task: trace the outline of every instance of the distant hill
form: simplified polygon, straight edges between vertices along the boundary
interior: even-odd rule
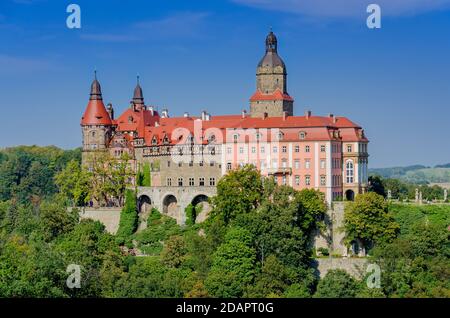
[[[415,165],[403,167],[381,168],[369,169],[369,175],[379,175],[385,178],[393,178],[402,180],[407,182],[414,183],[426,184],[431,183],[450,183],[450,163],[447,164],[437,165],[434,167],[429,167],[421,165]]]

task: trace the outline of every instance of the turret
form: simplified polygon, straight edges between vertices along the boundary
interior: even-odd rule
[[[107,147],[111,134],[112,123],[110,113],[113,114],[111,106],[109,114],[106,109],[103,102],[101,87],[97,79],[96,73],[95,71],[94,79],[91,85],[90,96],[88,104],[84,113],[81,119],[81,123],[83,139],[83,162],[85,162],[86,153],[94,151],[104,151]]]
[[[257,68],[256,81],[257,90],[250,100],[250,115],[253,117],[261,117],[265,112],[270,117],[282,117],[285,112],[289,116],[293,115],[293,99],[287,94],[287,73],[285,64],[278,54],[278,41],[274,33],[270,31],[266,38],[265,45],[265,54],[258,64]]]

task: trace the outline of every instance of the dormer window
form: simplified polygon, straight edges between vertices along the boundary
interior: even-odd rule
[[[128,117],[128,122],[131,123],[133,123],[133,117],[131,116]]]
[[[208,139],[209,142],[214,142],[216,139],[215,135],[210,135]]]
[[[155,135],[152,140],[152,145],[157,145],[157,139]]]
[[[282,140],[284,136],[285,135],[281,132],[279,132],[278,135],[278,140]]]
[[[238,134],[234,134],[233,137],[234,142],[237,142],[239,137],[239,135]]]
[[[299,139],[303,140],[304,139],[306,138],[306,132],[303,132],[303,131],[299,133]]]

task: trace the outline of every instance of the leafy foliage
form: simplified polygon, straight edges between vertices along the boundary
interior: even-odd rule
[[[131,190],[127,190],[126,193],[125,205],[121,212],[120,219],[119,228],[117,232],[117,239],[120,244],[126,243],[129,247],[131,244],[131,238],[132,234],[136,231],[138,224],[138,215],[136,197],[135,193]]]
[[[319,281],[316,292],[314,295],[315,298],[352,298],[356,296],[360,287],[357,281],[345,271],[338,269],[328,271],[324,278]]]
[[[347,244],[359,240],[367,247],[371,247],[375,243],[383,243],[392,241],[398,233],[399,229],[399,225],[395,221],[393,216],[388,210],[388,205],[383,197],[373,192],[369,192],[357,196],[354,202],[349,202],[345,209],[344,222],[344,227]]]

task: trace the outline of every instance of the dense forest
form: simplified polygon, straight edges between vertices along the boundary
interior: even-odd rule
[[[311,234],[323,225],[326,208],[323,195],[315,190],[296,191],[287,186],[278,186],[271,178],[262,178],[258,171],[249,166],[231,172],[218,181],[217,194],[211,201],[212,210],[207,220],[200,224],[194,222],[200,207],[189,206],[186,211],[188,218],[185,226],[180,226],[172,219],[154,209],[150,213],[145,230],[136,233],[138,215],[134,190],[129,188],[117,193],[110,188],[113,182],[126,180],[129,172],[124,169],[110,181],[98,185],[94,193],[90,185],[93,180],[80,166],[80,150],[66,151],[51,147],[18,147],[0,151],[0,297],[303,297],[450,297],[450,248],[449,243],[450,205],[412,205],[387,202],[383,197],[384,185],[389,181],[383,180],[368,193],[357,197],[354,203],[348,203],[345,213],[346,241],[360,240],[367,246],[371,263],[379,264],[382,272],[380,288],[368,288],[365,279],[357,280],[341,270],[331,270],[321,280],[317,278],[312,262],[317,255],[310,243]],[[86,204],[95,193],[101,193],[107,197],[123,197],[124,203],[117,235],[108,234],[101,223],[90,220],[80,220],[78,209],[69,207]],[[71,263],[81,267],[81,288],[69,288],[67,282],[70,273],[66,270]],[[135,256],[134,250],[140,251],[147,256]]]

